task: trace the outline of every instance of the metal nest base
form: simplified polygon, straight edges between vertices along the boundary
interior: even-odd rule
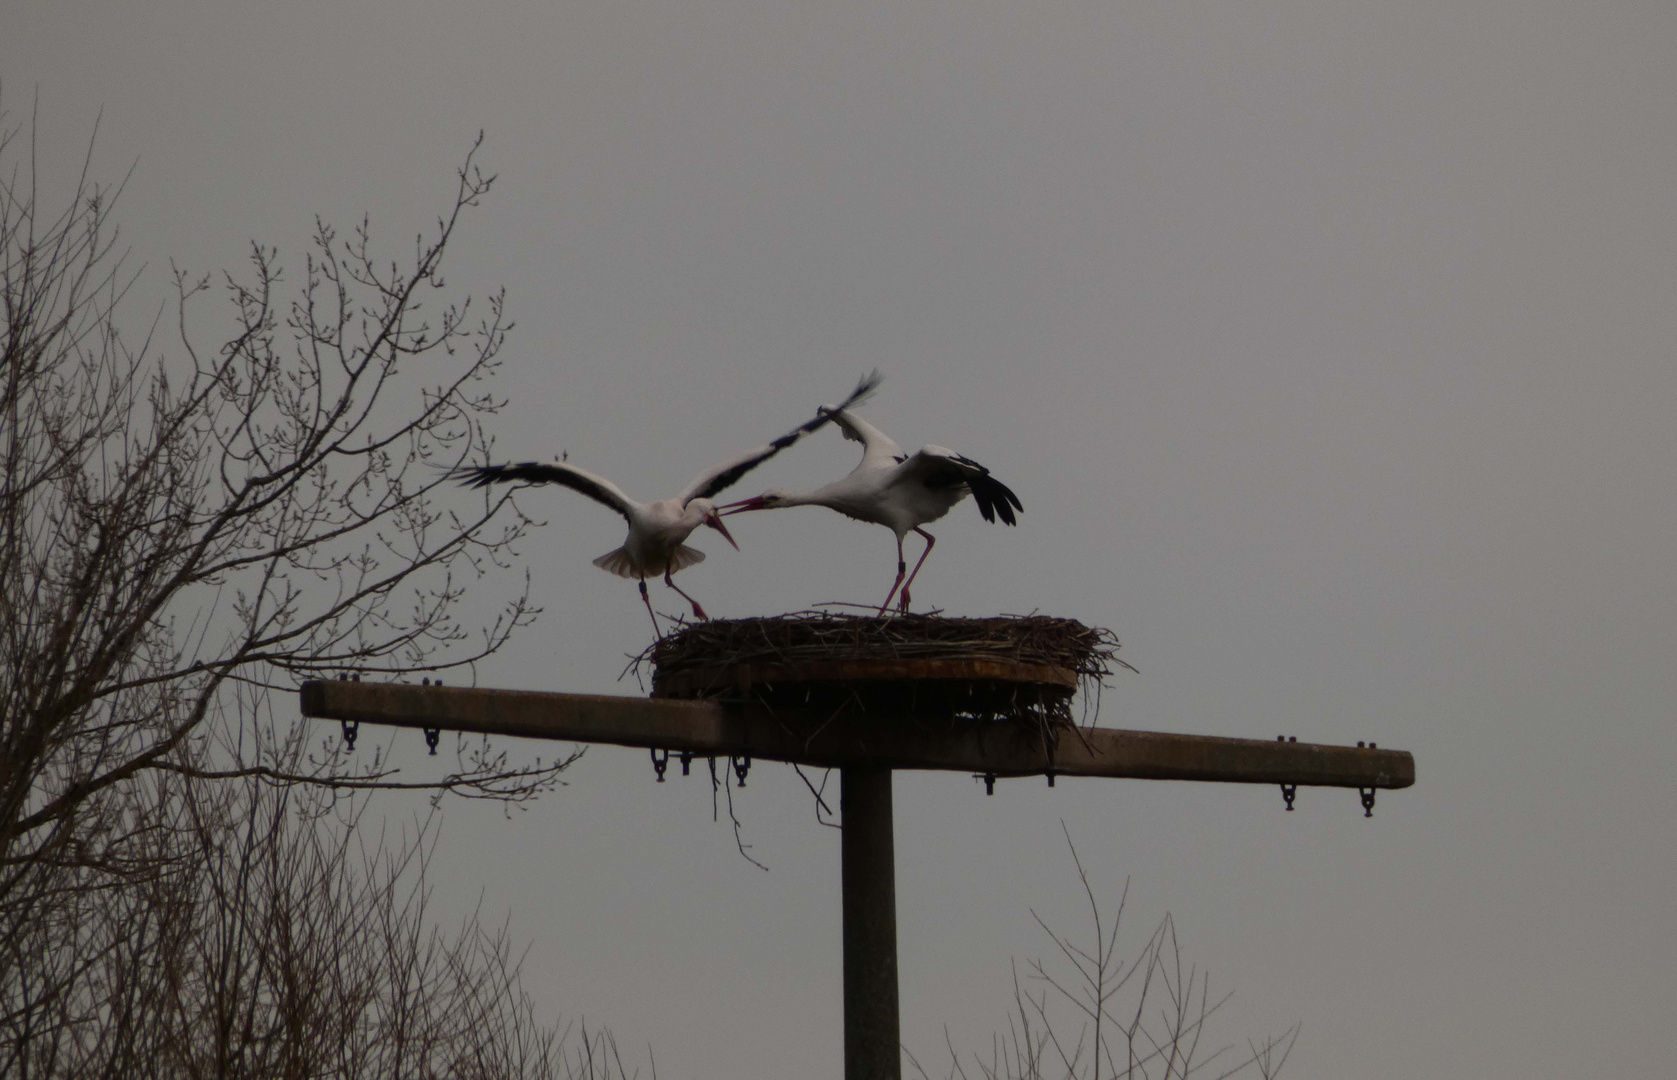
[[[815,611],[761,618],[694,623],[655,643],[637,661],[651,664],[653,697],[749,699],[774,707],[798,708],[860,721],[1020,721],[1049,734],[1074,724],[1071,701],[1080,683],[1097,688],[1115,666],[1129,666],[1115,656],[1120,643],[1111,632],[1071,620],[1038,615],[956,619],[935,615],[857,616]]]

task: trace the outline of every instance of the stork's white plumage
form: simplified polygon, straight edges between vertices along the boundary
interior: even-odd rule
[[[667,585],[690,602],[697,619],[709,618],[699,603],[673,583],[672,574],[704,560],[706,554],[683,543],[700,524],[715,528],[738,550],[711,499],[777,453],[830,422],[843,422],[837,410],[824,407],[810,420],[774,440],[702,472],[676,496],[644,504],[630,498],[612,481],[562,461],[546,464],[534,462],[455,469],[454,475],[475,489],[502,482],[564,485],[622,514],[630,526],[624,545],[593,560],[595,565],[621,577],[639,580],[639,592],[658,633],[659,629],[644,582],[648,576],[662,574]],[[845,407],[867,399],[882,379],[876,370],[862,379],[846,400]]]
[[[880,612],[885,613],[900,588],[900,610],[907,612],[910,604],[910,587],[936,540],[920,526],[939,519],[970,493],[974,498],[985,521],[1016,525],[1015,511],[1023,508],[1017,496],[974,460],[942,447],[927,445],[913,455],[905,455],[897,443],[847,409],[847,404],[820,410],[833,418],[848,439],[864,443],[862,462],[844,478],[801,495],[777,488],[722,508],[722,514],[804,505],[822,505],[857,520],[884,525],[896,534],[899,570]],[[910,530],[924,538],[927,544],[912,572],[908,574],[902,544]]]

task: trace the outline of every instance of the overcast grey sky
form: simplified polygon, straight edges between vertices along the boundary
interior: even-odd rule
[[[914,597],[960,616],[1038,610],[1113,628],[1135,666],[1104,695],[1104,725],[1402,747],[1416,753],[1419,781],[1363,818],[1354,793],[1306,791],[1290,816],[1275,789],[1113,782],[1002,782],[991,799],[966,776],[901,774],[896,782],[904,1040],[925,1061],[951,1037],[975,1049],[1006,1022],[1010,959],[1043,951],[1029,909],[1062,923],[1078,913],[1061,820],[1109,896],[1129,877],[1136,934],[1170,910],[1192,957],[1237,993],[1221,1032],[1233,1039],[1303,1020],[1294,1077],[1661,1075],[1676,1057],[1677,785],[1673,785],[1677,363],[1677,8],[1667,2],[1136,4],[631,0],[614,4],[0,0],[0,79],[14,120],[39,96],[43,156],[73,165],[101,109],[98,169],[111,177],[137,162],[119,217],[159,296],[171,261],[195,270],[237,267],[251,238],[274,242],[297,268],[315,214],[347,225],[366,211],[392,258],[446,205],[453,169],[481,127],[498,189],[467,222],[448,277],[461,291],[506,286],[517,327],[504,354],[506,458],[568,454],[645,499],[674,492],[701,466],[783,430],[877,365],[888,378],[867,416],[906,446],[949,445],[990,466],[1025,502],[1019,529],[986,526],[968,503],[944,521]],[[838,845],[787,768],[758,767],[738,807],[766,874],[742,861],[699,779],[654,786],[644,753],[600,748],[574,769],[572,784],[525,814],[451,805],[434,865],[445,915],[481,905],[533,942],[528,980],[548,1010],[610,1023],[626,1045],[653,1044],[664,1076],[840,1076]],[[545,620],[481,674],[490,685],[607,693],[649,630],[632,586],[587,565],[623,539],[619,519],[567,491],[526,499],[552,522],[525,546]],[[889,534],[812,508],[737,520],[738,554],[707,532],[683,586],[723,617],[882,597],[893,571]],[[827,430],[751,477],[738,492],[825,482],[853,466],[856,449]]]

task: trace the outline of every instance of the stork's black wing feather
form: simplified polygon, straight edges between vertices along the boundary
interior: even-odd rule
[[[901,464],[893,483],[912,482],[934,491],[964,488],[972,494],[985,521],[994,522],[999,517],[1007,525],[1017,525],[1015,510],[1023,510],[1018,497],[1005,485],[993,477],[985,467],[969,458],[944,448],[929,445]]]
[[[684,505],[696,498],[713,498],[766,460],[833,420],[834,414],[860,403],[871,395],[883,377],[875,369],[860,380],[855,388],[841,405],[819,409],[815,417],[789,432],[699,476],[678,497]]]
[[[566,463],[523,462],[515,464],[468,467],[454,470],[452,475],[468,487],[481,488],[496,483],[557,484],[568,487],[615,510],[627,518],[633,502],[616,485],[602,477]]]
[[[998,515],[1004,523],[1010,526],[1017,525],[1015,510],[1022,511],[1022,504],[1013,491],[991,475],[988,470],[974,461],[961,455],[955,455],[955,460],[972,469],[964,478],[985,521],[994,522]]]

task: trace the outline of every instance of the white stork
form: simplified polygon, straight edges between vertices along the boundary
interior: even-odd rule
[[[846,438],[864,443],[862,462],[844,478],[800,495],[774,488],[754,498],[723,506],[722,514],[804,505],[826,506],[856,520],[883,525],[896,533],[899,571],[879,614],[883,615],[900,589],[900,610],[909,611],[910,587],[936,540],[920,526],[939,519],[968,494],[973,495],[984,520],[1016,525],[1015,510],[1023,510],[1017,495],[975,461],[940,446],[928,445],[912,455],[905,455],[897,443],[841,405],[820,410],[838,423]],[[905,581],[904,537],[912,530],[925,539],[926,547]]]
[[[644,580],[661,572],[667,585],[689,602],[697,619],[709,618],[699,603],[673,583],[672,574],[706,559],[704,553],[683,543],[700,524],[715,528],[738,550],[711,499],[771,457],[839,416],[833,409],[821,409],[814,418],[774,440],[702,472],[675,497],[647,503],[636,502],[608,479],[564,462],[476,466],[455,470],[454,475],[474,489],[501,482],[550,483],[564,485],[622,514],[630,527],[624,545],[593,560],[593,564],[618,576],[638,580],[640,595],[654,621],[655,634],[660,632]],[[846,406],[867,399],[882,379],[876,370],[862,379],[846,400]]]

